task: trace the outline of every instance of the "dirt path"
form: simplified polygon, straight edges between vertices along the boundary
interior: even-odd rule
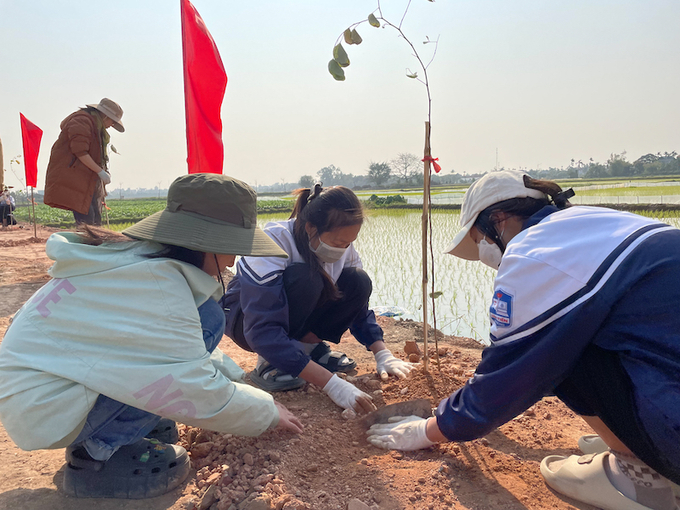
[[[269,432],[258,438],[241,438],[181,426],[181,443],[190,450],[196,471],[180,489],[161,497],[145,501],[79,500],[66,497],[60,491],[65,450],[25,452],[17,448],[0,425],[0,509],[37,510],[137,510],[191,510],[203,502],[206,509],[229,510],[232,503],[240,510],[305,508],[317,510],[346,509],[349,501],[356,498],[374,510],[420,509],[573,509],[590,510],[594,507],[570,501],[547,488],[539,472],[540,459],[551,453],[575,454],[577,437],[590,431],[581,420],[554,398],[544,399],[524,414],[482,439],[466,443],[451,443],[412,453],[387,452],[368,445],[358,420],[342,418],[340,409],[310,384],[300,390],[276,395],[305,422],[305,432],[299,436]],[[372,395],[378,405],[425,397],[434,405],[464,383],[480,360],[481,350],[472,340],[450,337],[442,338],[441,370],[434,364],[428,374],[421,370],[405,381],[379,382],[372,356],[348,335],[341,343],[343,351],[359,362],[353,382]],[[34,240],[32,230],[0,230],[0,296],[0,335],[4,334],[12,314],[48,279],[46,272],[51,263],[44,254],[44,242],[50,231],[42,229]],[[422,337],[422,324],[380,318],[389,348],[399,354],[406,340]],[[247,371],[254,368],[256,357],[237,348],[225,337],[219,347]]]

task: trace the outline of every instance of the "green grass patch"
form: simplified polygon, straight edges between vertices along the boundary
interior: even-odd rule
[[[563,187],[571,187],[597,185],[609,185],[632,182],[630,183],[643,182],[647,183],[668,182],[680,182],[680,175],[667,175],[669,176],[649,177],[628,177],[593,179],[558,179],[554,181],[558,183]]]
[[[646,217],[653,218],[668,224],[677,228],[680,228],[680,211],[676,210],[634,210],[630,211]]]
[[[380,197],[374,194],[365,202],[367,206],[371,208],[376,207],[389,207],[393,205],[402,205],[407,204],[407,200],[401,195],[391,195],[383,197]]]
[[[109,225],[116,230],[120,230],[166,208],[166,198],[160,199],[139,199],[125,200],[115,199],[107,200],[108,211],[102,211],[102,223],[107,224],[107,212]],[[71,211],[55,208],[39,203],[35,208],[35,213],[39,224],[51,227],[62,228],[71,228],[76,225]],[[291,212],[294,204],[288,200],[264,200],[257,203],[259,213],[272,212]],[[15,215],[17,220],[27,222],[34,209],[26,206],[16,208]]]
[[[647,186],[635,187],[613,188],[586,190],[577,190],[576,193],[581,196],[648,196],[671,195],[680,195],[680,184],[676,186]]]

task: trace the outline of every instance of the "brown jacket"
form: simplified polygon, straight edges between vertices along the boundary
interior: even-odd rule
[[[102,165],[103,152],[101,136],[97,129],[96,121],[92,115],[85,110],[79,110],[63,120],[60,126],[61,132],[52,148],[46,176],[44,203],[52,207],[76,211],[82,214],[88,213],[94,194],[102,194],[102,187],[100,178],[79,160],[78,156],[89,154],[97,164]]]

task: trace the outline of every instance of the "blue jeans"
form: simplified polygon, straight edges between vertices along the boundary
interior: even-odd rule
[[[158,423],[160,416],[136,408],[122,403],[100,394],[94,406],[88,414],[86,424],[71,446],[84,446],[93,459],[104,461],[111,457],[119,447],[137,442],[146,436]],[[220,305],[211,298],[198,308],[206,349],[212,353],[219,343],[224,332],[225,322],[225,315]]]

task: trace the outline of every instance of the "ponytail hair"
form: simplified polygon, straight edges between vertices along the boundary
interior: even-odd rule
[[[312,188],[300,188],[293,191],[292,195],[298,195],[292,212],[289,219],[296,218],[299,216],[303,208],[305,208],[308,203],[317,197],[321,192],[323,190],[321,182],[317,182]]]
[[[322,183],[317,183],[311,188],[302,188],[292,191],[297,197],[290,219],[296,218],[294,229],[294,237],[297,249],[303,259],[310,267],[312,271],[322,275],[324,286],[321,297],[321,302],[339,299],[340,293],[334,283],[310,248],[310,239],[306,229],[307,222],[315,227],[318,235],[343,227],[363,224],[364,216],[364,209],[358,198],[350,189],[343,186],[335,186],[323,189]]]
[[[555,206],[559,209],[564,209],[572,206],[568,199],[573,197],[575,193],[571,187],[565,191],[554,181],[534,179],[527,175],[523,175],[523,181],[526,188],[538,190],[548,195]]]

